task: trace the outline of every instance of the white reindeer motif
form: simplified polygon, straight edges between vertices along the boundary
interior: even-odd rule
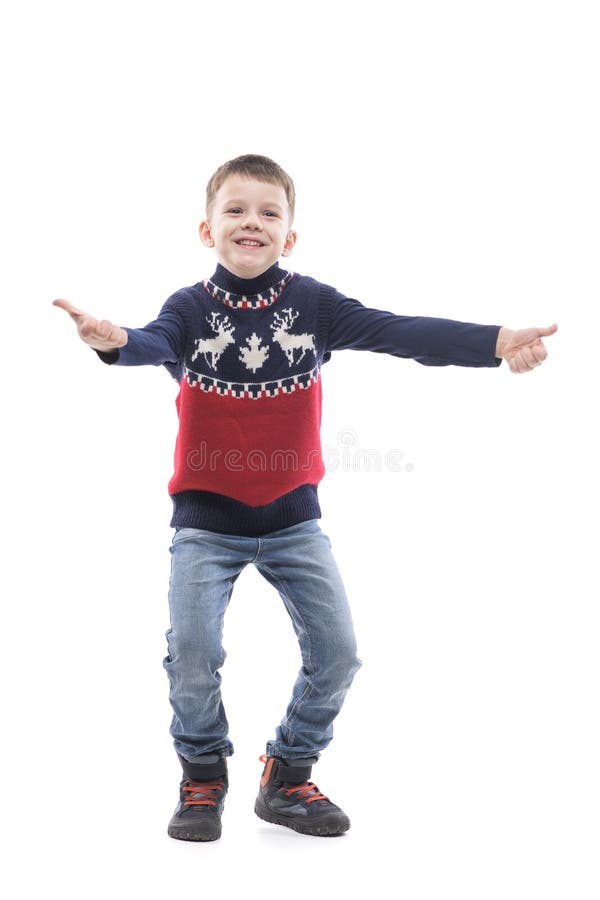
[[[227,315],[221,321],[221,314],[217,312],[213,312],[210,317],[205,317],[216,337],[215,338],[201,339],[195,339],[196,348],[191,358],[192,363],[200,353],[202,353],[208,365],[215,369],[220,358],[226,347],[234,342],[233,334],[235,330],[233,325],[230,321]]]
[[[287,358],[290,368],[294,363],[294,350],[301,350],[300,355],[296,361],[296,365],[300,362],[307,351],[315,352],[314,335],[306,333],[300,334],[288,333],[294,322],[298,317],[300,313],[294,311],[290,308],[282,309],[282,315],[275,311],[274,318],[274,322],[271,326],[275,342],[279,343]]]

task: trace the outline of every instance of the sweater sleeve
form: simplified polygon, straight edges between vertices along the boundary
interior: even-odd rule
[[[453,365],[479,367],[496,367],[503,361],[494,355],[500,326],[482,325],[440,318],[415,316],[404,316],[378,309],[367,308],[358,301],[336,292],[333,301],[326,351],[346,349],[367,350],[415,360],[421,364],[432,366]]]
[[[109,352],[95,351],[100,359],[107,364],[116,364],[126,366],[153,365],[165,365],[171,372],[180,365],[184,352],[186,327],[181,298],[176,293],[166,301],[156,319],[142,328],[125,328],[128,338],[127,344],[123,347]]]

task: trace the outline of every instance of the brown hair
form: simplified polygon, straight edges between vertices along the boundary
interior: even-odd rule
[[[247,154],[228,161],[219,167],[208,182],[206,196],[206,212],[209,217],[217,192],[230,175],[239,175],[265,182],[280,185],[284,189],[289,207],[290,221],[293,220],[295,205],[295,190],[293,182],[289,175],[275,162],[267,157],[254,154]]]

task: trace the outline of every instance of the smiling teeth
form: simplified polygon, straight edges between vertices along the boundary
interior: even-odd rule
[[[262,246],[262,243],[257,241],[243,240],[239,241],[238,240],[238,244],[252,246]]]

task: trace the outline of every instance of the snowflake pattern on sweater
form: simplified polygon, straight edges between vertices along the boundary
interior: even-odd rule
[[[325,473],[320,444],[321,394],[320,369],[324,359],[324,336],[318,334],[322,311],[322,285],[310,278],[284,274],[275,291],[246,296],[207,288],[206,283],[195,294],[194,304],[188,308],[183,368],[177,405],[180,427],[175,450],[175,472],[168,488],[172,495],[193,491],[211,491],[254,507],[267,504],[305,484],[317,484]],[[269,302],[262,302],[267,293]]]
[[[243,296],[244,305],[231,292],[211,291],[213,299],[229,307],[227,315],[220,310],[212,310],[205,316],[201,334],[193,338],[193,351],[185,356],[184,377],[190,387],[199,387],[201,391],[242,399],[270,398],[309,388],[318,378],[320,365],[317,359],[315,318],[317,311],[315,304],[297,303],[273,308],[273,304],[281,297],[284,288],[291,280],[290,273],[286,273],[281,290],[272,298],[270,303],[257,305],[252,297]],[[297,321],[308,323],[309,330],[298,330]],[[263,375],[260,381],[250,380],[249,373]]]

